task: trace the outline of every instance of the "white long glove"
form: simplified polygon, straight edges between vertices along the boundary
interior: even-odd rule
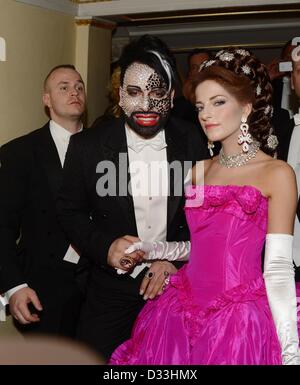
[[[140,250],[145,252],[144,259],[149,260],[185,261],[188,260],[191,246],[190,241],[171,241],[173,242],[161,241],[148,242],[140,241],[142,242],[137,242],[128,247],[125,253],[129,254],[135,251]]]
[[[264,277],[268,299],[282,351],[282,360],[284,365],[300,365],[299,348],[299,340],[297,328],[297,310],[296,295],[293,264],[292,259],[292,248],[293,236],[286,234],[267,234],[266,239],[264,269]]]
[[[140,250],[145,252],[144,259],[147,260],[157,260],[180,261],[184,261],[188,260],[191,246],[190,241],[171,241],[173,242],[162,241],[146,242],[142,241],[134,243],[125,250],[125,254],[129,254],[135,251]],[[117,274],[123,274],[128,272],[125,270],[117,269]]]

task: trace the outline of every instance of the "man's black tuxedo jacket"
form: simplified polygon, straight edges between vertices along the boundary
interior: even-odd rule
[[[1,163],[0,172],[0,293],[25,282],[37,292],[44,309],[42,317],[46,318],[55,312],[49,321],[51,325],[46,326],[46,332],[57,331],[60,313],[68,300],[74,293],[74,271],[76,265],[62,260],[68,248],[69,244],[56,218],[55,202],[62,179],[62,169],[57,150],[49,129],[49,123],[45,126],[29,134],[14,140],[2,146],[0,150],[0,159]]]
[[[282,160],[287,161],[288,157],[289,148],[294,127],[294,119],[290,119],[288,111],[283,109],[275,111],[273,119],[273,124],[275,132],[278,138],[279,144],[277,150],[278,159]],[[295,269],[296,277],[296,281],[300,281],[300,267]],[[297,217],[300,222],[300,201],[299,199],[297,209]],[[300,147],[300,142],[299,145]]]
[[[97,164],[102,161],[109,161],[116,166],[117,173],[116,178],[127,178],[127,186],[129,181],[128,168],[119,172],[119,154],[124,153],[127,160],[127,145],[124,119],[120,118],[102,122],[79,134],[74,135],[71,139],[65,162],[63,187],[58,202],[59,219],[68,236],[76,247],[93,261],[95,267],[93,271],[88,292],[88,302],[94,310],[87,316],[91,319],[95,316],[94,312],[104,312],[104,316],[90,323],[86,330],[91,334],[89,340],[96,347],[105,354],[109,355],[109,349],[100,347],[106,337],[114,347],[121,342],[122,338],[118,339],[116,331],[111,330],[118,321],[114,317],[121,319],[123,309],[128,311],[134,300],[140,304],[132,305],[131,320],[120,326],[124,333],[123,337],[127,338],[135,317],[142,304],[139,288],[145,272],[141,273],[135,280],[127,274],[117,275],[115,269],[107,265],[107,257],[109,248],[113,241],[125,235],[137,236],[137,228],[133,200],[131,194],[99,197],[96,191],[98,179],[106,173],[96,173]],[[207,157],[207,151],[199,133],[199,128],[187,122],[177,119],[170,118],[165,130],[167,146],[167,158],[169,162],[178,161],[190,161],[194,163],[198,160]],[[184,193],[179,196],[174,196],[172,182],[167,204],[167,240],[189,240],[189,233],[184,212]],[[95,295],[90,299],[91,287]],[[99,341],[98,347],[95,341],[98,337]]]

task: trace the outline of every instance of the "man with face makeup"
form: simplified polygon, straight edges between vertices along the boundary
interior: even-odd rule
[[[124,259],[125,250],[138,239],[151,241],[158,240],[189,240],[189,235],[184,213],[183,185],[187,170],[196,160],[206,158],[207,152],[197,127],[169,116],[173,105],[175,62],[168,49],[162,41],[152,36],[146,35],[126,46],[120,58],[120,104],[124,115],[120,118],[98,123],[84,133],[72,137],[65,162],[63,186],[58,204],[59,219],[67,234],[77,248],[91,259],[93,265],[86,300],[81,316],[78,337],[101,352],[105,357],[109,357],[114,348],[129,337],[135,318],[147,299],[151,299],[162,293],[165,279],[176,272],[175,264],[159,261],[149,264],[139,263],[126,274],[119,274],[115,267],[124,267],[142,256],[140,251],[130,254],[130,258]],[[155,165],[169,165],[175,161],[178,167],[168,176],[164,167],[158,170]]]

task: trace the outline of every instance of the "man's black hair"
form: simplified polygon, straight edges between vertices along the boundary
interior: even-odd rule
[[[203,54],[207,54],[209,59],[211,56],[211,54],[207,51],[203,49],[196,48],[192,50],[188,55],[187,59],[189,66],[190,64],[190,60],[194,55]]]
[[[168,87],[169,87],[169,81],[168,76],[164,68],[159,59],[156,55],[148,51],[154,51],[159,54],[161,58],[167,62],[171,71],[171,88],[174,88],[174,86],[176,75],[176,62],[174,57],[167,46],[162,40],[155,36],[151,35],[144,35],[138,39],[131,42],[125,46],[122,52],[121,56],[119,60],[119,64],[121,69],[120,80],[123,86],[124,76],[126,71],[129,66],[135,62],[147,65],[150,67],[162,76]]]

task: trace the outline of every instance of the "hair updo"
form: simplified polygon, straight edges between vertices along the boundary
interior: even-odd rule
[[[274,155],[277,143],[270,145],[270,136],[273,131],[271,120],[273,111],[272,104],[272,87],[266,67],[255,56],[245,49],[232,47],[225,50],[219,51],[213,59],[204,61],[201,65],[198,73],[193,76],[190,81],[185,84],[184,93],[185,97],[195,103],[195,91],[198,85],[206,80],[214,80],[223,87],[241,103],[252,103],[252,111],[248,118],[249,132],[260,144],[260,148],[266,153],[270,155]]]

